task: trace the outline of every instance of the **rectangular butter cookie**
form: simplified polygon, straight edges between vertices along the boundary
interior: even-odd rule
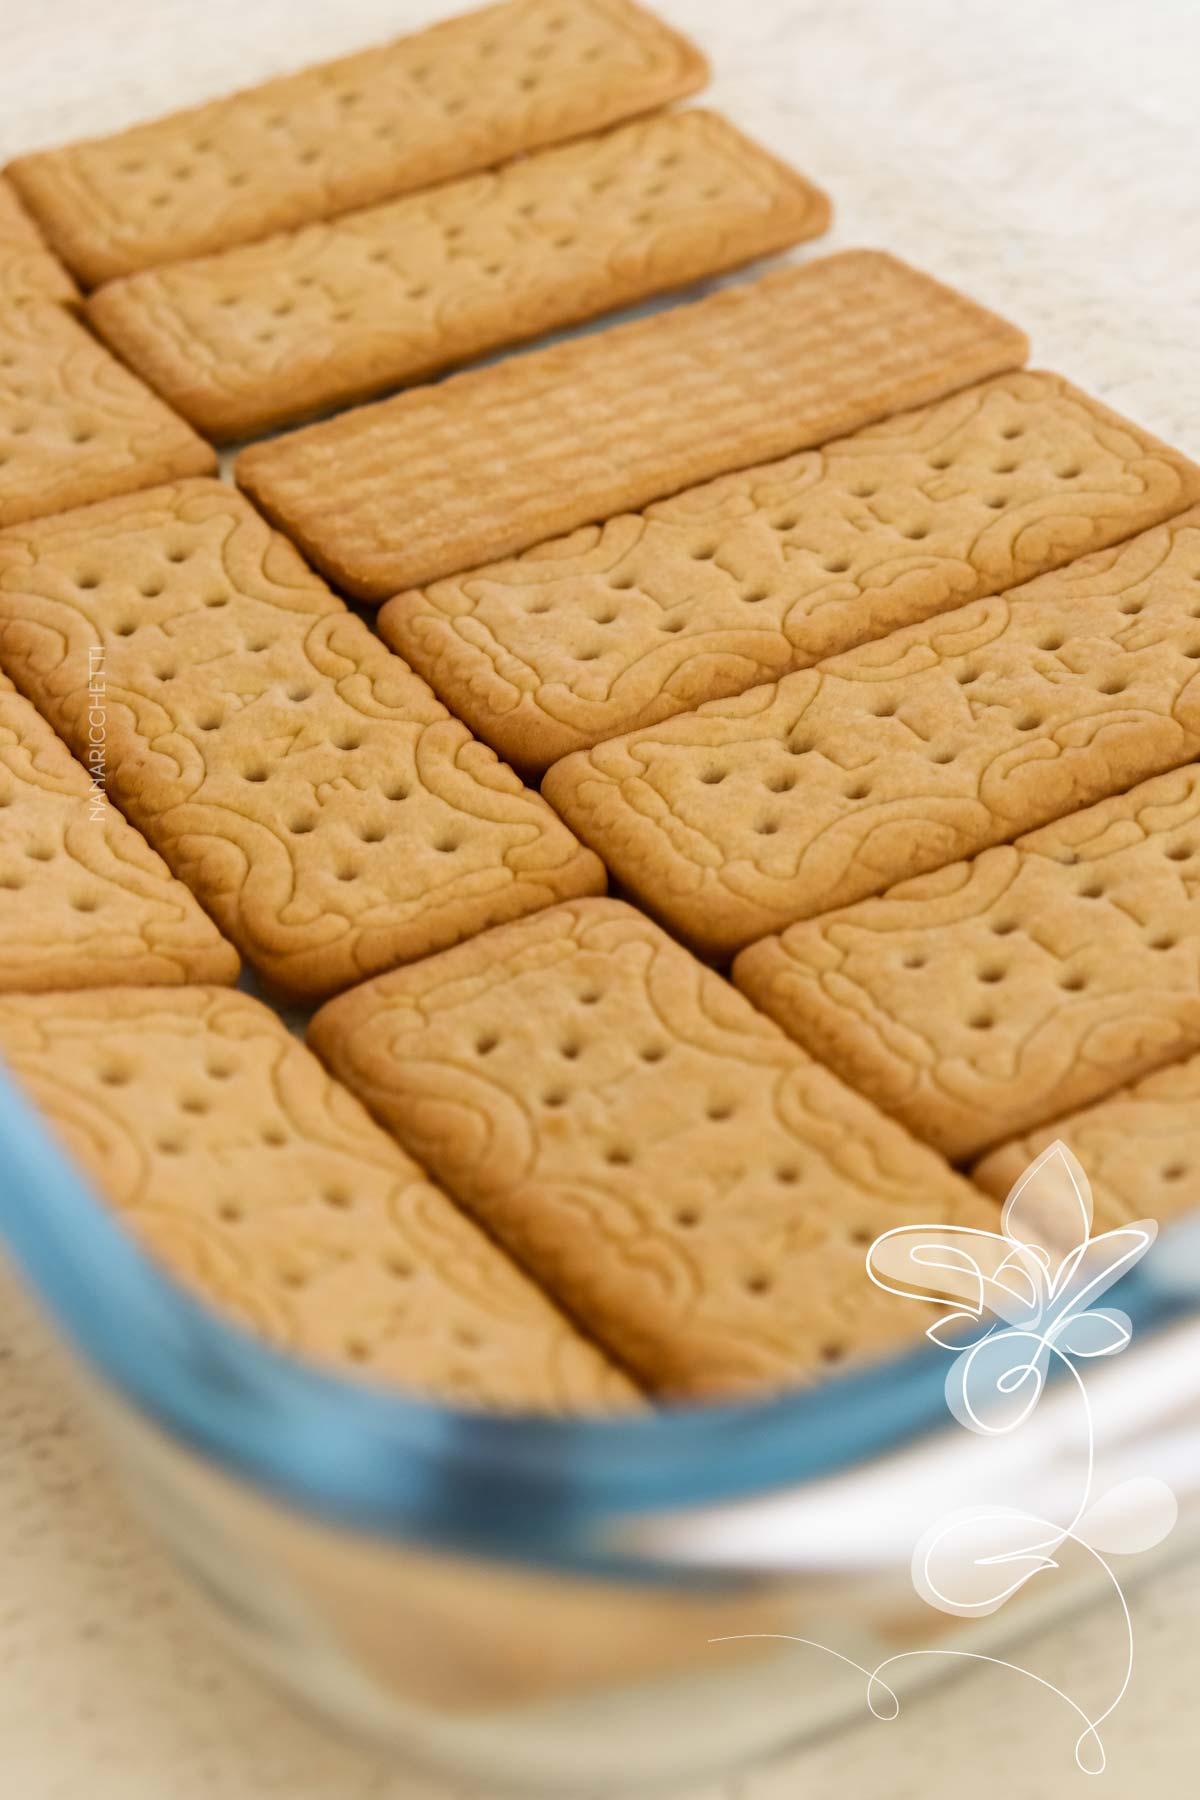
[[[1079,1159],[1092,1189],[1096,1230],[1108,1230],[1149,1217],[1164,1224],[1195,1211],[1200,1168],[1200,1056],[1159,1070],[1096,1104],[994,1150],[975,1167],[975,1180],[1001,1200],[1037,1155],[1056,1140],[1063,1140]]]
[[[630,0],[509,0],[400,39],[109,136],[17,158],[7,172],[61,257],[86,285],[257,239],[468,173],[670,103],[705,85],[708,64],[688,41]]]
[[[0,674],[0,992],[30,992],[115,985],[233,983],[239,974],[238,958],[183,885],[103,795],[32,705]]]
[[[73,304],[79,301],[78,291],[66,270],[49,249],[9,181],[0,175],[0,308],[6,309],[27,300],[47,300]]]
[[[748,692],[565,758],[551,768],[542,786],[548,798],[626,887],[683,939],[714,958],[727,957],[754,940],[967,857],[1192,760],[1200,751],[1200,507],[1114,548],[1100,551],[1000,596],[971,604]]]
[[[1174,1058],[1200,1049],[1200,767],[1169,773],[1006,845],[767,938],[743,951],[734,963],[734,981],[751,1000],[836,1073],[949,1157],[961,1160],[1076,1108]]]
[[[1054,375],[1016,371],[787,460],[726,476],[498,563],[397,596],[380,613],[379,630],[473,729],[520,770],[539,774],[558,757],[745,689],[1041,573],[1142,530],[1200,500],[1200,468]]]
[[[806,1380],[913,1334],[922,1316],[872,1284],[865,1267],[866,1246],[885,1228],[930,1220],[995,1228],[996,1211],[940,1159],[808,1058],[729,986],[633,909],[613,900],[587,900],[548,911],[353,991],[324,1007],[310,1026],[311,1045],[443,1186],[650,1390],[666,1396],[726,1396]]]
[[[122,365],[62,305],[41,301],[0,309],[0,527],[49,514],[181,476],[207,473],[217,468],[216,452]]]
[[[468,732],[229,486],[198,479],[0,533],[0,662],[77,753],[85,753],[94,650],[103,656],[109,792],[252,963],[280,992],[313,998],[553,901],[603,889],[604,872],[545,804]]]
[[[88,317],[115,350],[192,423],[211,436],[229,439],[367,398],[502,347],[742,264],[821,233],[829,223],[826,197],[714,113],[666,114],[382,206],[197,261],[177,264],[109,284],[91,297]]]
[[[502,556],[729,471],[810,446],[1022,364],[1029,349],[1023,333],[967,299],[882,252],[851,251],[786,270],[672,310],[449,378],[241,452],[236,479],[340,588],[373,601]]]
[[[32,998],[0,997],[0,1055],[87,1175],[142,1246],[192,1290],[281,1349],[455,1403],[559,1411],[637,1406],[634,1387],[422,1173],[266,1007],[239,992],[195,988],[177,991],[129,989]]]

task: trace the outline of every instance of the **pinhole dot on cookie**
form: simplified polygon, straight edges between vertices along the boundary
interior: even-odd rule
[[[1079,890],[1081,897],[1092,899],[1097,899],[1103,896],[1105,889],[1103,883],[1094,878],[1084,883]]]
[[[968,1018],[967,1023],[972,1030],[981,1031],[987,1031],[992,1029],[996,1024],[995,1016],[992,1012],[984,1010],[973,1012]]]
[[[1001,936],[1008,936],[1018,931],[1019,927],[1018,921],[1007,919],[1002,919],[992,923],[991,928],[994,935]]]
[[[858,779],[845,788],[845,795],[847,799],[854,801],[866,799],[871,791],[870,783],[864,780]]]
[[[155,1149],[162,1155],[171,1156],[182,1155],[185,1149],[185,1143],[182,1138],[175,1136],[164,1136],[156,1140]]]
[[[90,914],[98,911],[101,905],[101,899],[96,894],[77,894],[71,898],[70,904],[73,910],[85,914]]]
[[[761,1297],[769,1293],[773,1285],[770,1276],[764,1273],[753,1273],[745,1278],[745,1288],[750,1294]]]
[[[1168,846],[1165,852],[1168,859],[1175,862],[1183,862],[1191,859],[1195,853],[1195,846],[1190,843],[1177,843]]]
[[[995,984],[1004,980],[1007,972],[1004,966],[996,964],[990,964],[982,967],[978,972],[978,979],[985,984]]]
[[[1173,1182],[1183,1179],[1188,1172],[1187,1165],[1180,1162],[1174,1162],[1165,1166],[1162,1171],[1162,1179],[1168,1182]]]
[[[697,1208],[688,1206],[677,1208],[673,1216],[676,1224],[683,1229],[693,1229],[700,1223],[702,1215]]]
[[[1047,652],[1055,652],[1063,647],[1064,640],[1059,634],[1051,634],[1039,642],[1039,648]]]
[[[438,852],[444,854],[450,854],[456,852],[461,846],[461,838],[452,833],[448,833],[435,840],[433,848]]]
[[[902,960],[902,966],[910,970],[921,970],[927,965],[927,957],[923,952],[917,951],[906,953]]]
[[[726,779],[726,770],[709,768],[701,771],[699,779],[703,785],[718,785]]]
[[[1157,933],[1148,940],[1150,948],[1159,951],[1167,951],[1176,947],[1179,939],[1172,933]]]
[[[1085,975],[1077,971],[1069,971],[1060,978],[1059,984],[1062,989],[1069,992],[1081,992],[1087,987],[1087,979]]]
[[[711,1122],[724,1122],[733,1117],[736,1110],[732,1102],[720,1100],[709,1103],[706,1109],[706,1117]]]
[[[260,1129],[260,1139],[265,1146],[273,1148],[283,1148],[288,1142],[288,1133],[282,1125],[274,1122],[269,1122]]]
[[[317,821],[310,816],[302,816],[293,820],[288,827],[289,832],[294,835],[306,835],[315,830]]]
[[[775,835],[780,829],[779,820],[772,818],[761,821],[755,828],[757,834],[766,836]]]
[[[332,1182],[324,1185],[320,1192],[320,1198],[323,1204],[335,1210],[348,1210],[352,1204],[352,1197],[348,1188],[340,1183]]]
[[[560,1055],[565,1059],[570,1061],[578,1059],[582,1046],[578,1041],[571,1039],[560,1045]]]
[[[567,1092],[559,1087],[545,1092],[542,1097],[542,1104],[549,1109],[557,1109],[566,1104],[568,1097]]]
[[[610,1146],[605,1152],[604,1159],[611,1166],[621,1167],[631,1165],[634,1159],[631,1149],[624,1145]]]
[[[238,1065],[232,1059],[213,1057],[206,1061],[205,1072],[210,1079],[224,1081],[232,1078],[237,1072]]]
[[[650,1044],[641,1048],[638,1054],[641,1060],[648,1064],[656,1064],[662,1061],[666,1055],[666,1050],[664,1046],[657,1044]]]
[[[217,1209],[219,1218],[225,1223],[232,1224],[240,1223],[244,1217],[244,1211],[240,1202],[233,1199],[220,1201]]]
[[[0,877],[0,889],[12,892],[20,891],[25,885],[24,878],[14,873],[7,873]]]
[[[132,1078],[132,1072],[126,1064],[114,1062],[103,1065],[98,1072],[98,1078],[104,1086],[121,1087],[127,1085]]]
[[[783,793],[791,791],[795,787],[796,777],[790,774],[785,773],[768,778],[764,784],[768,790],[774,793]]]
[[[1023,435],[1023,427],[1013,425],[1005,428],[1000,433],[1001,437],[1007,441],[1015,440]]]
[[[845,1347],[841,1344],[833,1341],[820,1345],[819,1354],[821,1361],[828,1365],[842,1360],[845,1354]]]
[[[1016,721],[1016,727],[1019,731],[1026,732],[1038,729],[1043,723],[1042,715],[1035,713],[1024,713]]]
[[[206,1096],[199,1094],[184,1094],[179,1101],[180,1109],[189,1115],[202,1116],[210,1111],[210,1103]]]
[[[501,1040],[495,1032],[487,1032],[478,1036],[475,1041],[474,1048],[477,1055],[486,1056],[492,1053],[499,1045]]]
[[[56,847],[44,844],[27,846],[26,855],[32,860],[47,863],[53,860],[57,853]]]

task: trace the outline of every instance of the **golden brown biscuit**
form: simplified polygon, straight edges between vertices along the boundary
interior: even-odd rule
[[[68,273],[49,249],[23,206],[10,182],[0,175],[0,306],[6,308],[28,300],[50,300],[73,304],[78,302],[79,295]]]
[[[1200,767],[1171,772],[966,863],[959,863],[751,945],[734,962],[734,980],[747,996],[833,1071],[946,1155],[959,1160],[1084,1104],[1174,1058],[1200,1048]]]
[[[372,601],[471,567],[734,469],[793,452],[1021,364],[1029,349],[1022,333],[965,298],[881,252],[853,251],[773,274],[685,306],[456,376],[241,452],[234,469],[239,483],[342,589]]]
[[[228,247],[412,191],[605,126],[693,93],[708,80],[708,65],[691,43],[630,0],[507,0],[400,39],[118,133],[17,159],[7,171],[63,259],[87,285],[152,266]]]
[[[234,489],[203,479],[165,487],[0,534],[0,661],[72,747],[85,753],[91,654],[102,645],[106,672],[109,791],[253,964],[279,991],[321,996],[403,959],[427,954],[486,926],[576,894],[603,890],[603,871],[538,797],[440,705],[422,682],[357,620]]]
[[[322,1009],[309,1030],[313,1048],[454,1196],[650,1389],[669,1395],[712,1396],[792,1383],[901,1339],[920,1327],[922,1314],[872,1285],[864,1264],[866,1245],[894,1224],[943,1220],[995,1227],[995,1210],[936,1157],[805,1056],[730,987],[632,909],[615,901],[588,900],[557,908],[353,991]]]
[[[238,978],[238,958],[188,892],[121,815],[30,704],[0,674],[0,992],[29,992],[103,986],[233,982]],[[98,710],[97,744],[103,744],[102,712]]]
[[[826,230],[830,209],[826,197],[715,114],[696,111],[663,115],[336,221],[109,284],[89,301],[89,319],[120,355],[201,430],[226,440],[366,398],[482,354],[780,250]]]
[[[265,1006],[237,992],[199,988],[177,991],[125,989],[37,998],[0,997],[0,1056],[63,1137],[67,1148],[146,1249],[192,1289],[280,1347],[459,1403],[559,1411],[636,1405],[631,1385],[412,1163]]]
[[[1063,1140],[1078,1158],[1091,1185],[1097,1230],[1107,1230],[1147,1217],[1166,1223],[1194,1211],[1200,1200],[1200,1056],[1160,1070],[1102,1101],[990,1152],[974,1169],[975,1180],[1002,1199],[1037,1155],[1057,1139]]]
[[[996,845],[1198,756],[1200,743],[1200,507],[1169,522],[995,598],[966,606],[760,688],[568,757],[550,769],[542,789],[580,836],[603,856],[613,874],[684,939],[713,957],[729,956],[753,940]]]
[[[207,473],[217,467],[216,453],[126,369],[62,306],[46,301],[0,309],[0,526],[45,515],[183,475]]]
[[[1016,371],[788,460],[734,474],[484,568],[396,597],[380,612],[380,632],[484,740],[524,772],[539,773],[561,756],[768,680],[1054,567],[1130,535],[1200,500],[1200,468],[1053,375]]]

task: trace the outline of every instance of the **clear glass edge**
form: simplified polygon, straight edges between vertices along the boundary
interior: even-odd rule
[[[144,1253],[87,1184],[0,1068],[0,1234],[44,1309],[89,1370],[162,1428],[228,1473],[248,1481],[295,1508],[347,1528],[556,1567],[653,1577],[666,1572],[612,1558],[604,1550],[605,1527],[632,1515],[730,1502],[839,1472],[945,1425],[945,1353],[924,1345],[813,1387],[758,1401],[658,1409],[645,1417],[581,1419],[465,1411],[342,1377],[274,1349],[188,1294]],[[1167,1243],[1188,1242],[1182,1259],[1158,1248],[1112,1292],[1139,1331],[1156,1330],[1200,1309],[1200,1225],[1200,1220],[1167,1233]]]

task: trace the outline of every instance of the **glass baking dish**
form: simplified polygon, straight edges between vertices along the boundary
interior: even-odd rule
[[[1068,1480],[1070,1382],[1050,1386],[1016,1451],[974,1436],[948,1421],[945,1352],[928,1345],[810,1389],[756,1403],[668,1409],[640,1419],[582,1421],[472,1414],[406,1398],[281,1356],[190,1297],[144,1255],[74,1171],[36,1117],[0,1072],[0,1234],[69,1352],[131,1493],[226,1636],[248,1660],[328,1715],[425,1766],[500,1788],[562,1796],[665,1786],[732,1771],[846,1717],[885,1710],[917,1685],[1097,1594],[1104,1582],[1085,1557],[986,1618],[957,1618],[924,1604],[911,1581],[912,1549],[926,1523],[959,1501],[1020,1487],[1023,1501],[1055,1506]],[[1090,1383],[1099,1439],[1173,1484],[1181,1519],[1158,1556],[1185,1553],[1200,1524],[1200,1405],[1193,1374],[1200,1353],[1200,1220],[1174,1228],[1112,1293],[1136,1326],[1134,1344]]]

